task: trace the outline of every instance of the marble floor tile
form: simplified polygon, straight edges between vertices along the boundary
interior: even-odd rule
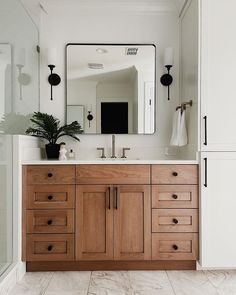
[[[56,294],[61,295],[76,295],[80,295],[87,294],[91,275],[91,272],[87,271],[76,271],[74,272],[56,272],[54,273],[50,282],[46,290],[45,295],[52,295]]]
[[[36,272],[32,273],[26,273],[22,280],[16,284],[14,288],[9,292],[9,295],[40,295],[44,294],[45,290],[47,287],[52,277],[53,273],[47,272]]]
[[[217,288],[218,293],[221,295],[235,295],[236,293],[236,271],[234,270],[230,270],[228,271],[204,271],[209,280],[215,288]]]
[[[171,283],[173,288],[176,295],[219,295],[219,294],[216,289],[211,283],[208,279],[205,273],[201,271],[168,271],[167,274]]]
[[[133,294],[130,283],[129,276],[127,271],[96,271],[92,273],[89,287],[89,291],[88,294],[91,295],[124,295]]]
[[[165,271],[129,271],[129,276],[131,287],[134,292],[134,294],[141,295],[156,295],[154,294],[163,295],[174,295],[174,293],[171,285],[167,275]]]

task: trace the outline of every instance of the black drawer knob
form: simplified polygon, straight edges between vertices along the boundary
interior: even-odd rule
[[[177,198],[178,200],[178,195],[174,194],[173,193],[172,198],[176,200]]]
[[[174,244],[173,247],[174,250],[178,250],[178,246]]]
[[[178,219],[174,218],[173,221],[174,224],[178,224],[179,223]]]
[[[53,246],[51,245],[49,245],[47,249],[49,250],[47,251],[52,251],[53,250]]]
[[[54,175],[52,173],[48,173],[48,177],[50,178]]]
[[[53,198],[52,194],[51,196],[50,194],[48,197],[48,200],[52,200]]]
[[[178,176],[178,173],[177,172],[173,172],[172,174],[174,177]]]
[[[47,224],[50,225],[53,223],[53,219],[52,221],[51,219],[47,221]]]

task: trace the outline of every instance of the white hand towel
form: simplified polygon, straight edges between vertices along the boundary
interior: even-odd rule
[[[173,120],[172,133],[171,139],[170,141],[170,145],[173,146],[178,146],[179,144],[179,132],[181,120],[181,111],[179,108],[174,114]]]
[[[185,109],[181,115],[181,109],[178,109],[174,114],[173,121],[172,134],[170,142],[171,147],[172,146],[183,146],[187,145],[188,141],[187,135],[186,124],[185,113]]]
[[[183,110],[180,122],[179,131],[178,135],[179,139],[178,146],[182,147],[183,146],[187,145],[188,143],[187,131],[186,126],[186,112],[187,111]]]

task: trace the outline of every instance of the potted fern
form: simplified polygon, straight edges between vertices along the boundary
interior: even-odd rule
[[[30,135],[47,140],[49,142],[45,145],[47,157],[49,159],[58,159],[59,157],[60,144],[57,143],[58,139],[64,136],[68,136],[78,141],[81,141],[76,135],[83,133],[80,124],[76,121],[75,121],[68,125],[60,126],[60,121],[53,116],[46,113],[34,112],[33,117],[29,120],[34,124],[26,130],[26,134]]]

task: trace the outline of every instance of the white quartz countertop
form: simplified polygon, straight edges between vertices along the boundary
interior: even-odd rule
[[[159,164],[172,165],[176,164],[183,165],[189,165],[198,164],[198,160],[172,160],[168,159],[168,160],[164,159],[160,160],[148,160],[140,159],[142,160],[134,159],[102,159],[80,160],[81,159],[73,160],[68,160],[64,161],[54,160],[48,160],[44,159],[46,160],[28,160],[22,161],[21,165],[67,165],[92,164],[104,164],[110,165],[121,164],[137,164],[135,165],[142,164]]]

